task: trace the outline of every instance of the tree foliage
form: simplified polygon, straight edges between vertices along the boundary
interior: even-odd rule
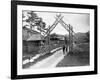
[[[43,22],[42,18],[37,15],[34,11],[30,11],[26,13],[28,14],[24,16],[23,14],[23,18],[27,17],[27,19],[23,20],[26,22],[30,24],[30,25],[31,30],[34,26],[38,26],[37,29],[39,30],[43,29],[41,30],[45,29],[46,24],[47,23]]]

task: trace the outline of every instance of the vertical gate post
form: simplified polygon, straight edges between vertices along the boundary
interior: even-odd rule
[[[73,27],[69,25],[69,51],[72,51],[73,49]]]
[[[46,38],[46,44],[47,48],[49,51],[48,52],[50,53],[50,30],[49,28]],[[50,26],[49,25],[49,27],[50,27]]]
[[[73,27],[71,25],[71,52],[73,49]]]
[[[50,29],[48,35],[48,40],[49,52],[50,54]]]
[[[69,27],[69,53],[71,50],[71,35],[70,24]]]

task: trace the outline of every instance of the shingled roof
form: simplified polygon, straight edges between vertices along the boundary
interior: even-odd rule
[[[22,33],[23,37],[23,40],[30,41],[43,40],[44,40],[44,36],[42,35],[40,35],[42,34],[34,30],[29,29],[31,28],[23,27],[23,33],[22,31],[23,35]]]
[[[27,41],[35,41],[40,40],[44,40],[44,37],[40,34],[33,34],[29,39],[28,37]]]

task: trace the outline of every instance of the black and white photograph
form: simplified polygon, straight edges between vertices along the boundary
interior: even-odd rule
[[[14,31],[12,32],[16,35],[13,35],[13,42],[16,38],[15,44],[16,43],[14,50],[16,56],[15,57],[12,53],[13,58],[11,59],[16,61],[12,61],[12,67],[15,67],[12,72],[12,76],[14,74],[19,76],[21,79],[21,75],[26,78],[29,77],[34,77],[34,78],[38,77],[39,74],[41,78],[42,77],[50,77],[58,75],[59,76],[67,75],[88,74],[95,74],[96,72],[96,65],[97,65],[96,61],[96,57],[97,53],[96,52],[95,47],[97,44],[95,43],[96,37],[95,35],[97,26],[96,21],[97,16],[96,15],[96,6],[83,5],[65,4],[56,3],[30,2],[25,2],[24,4],[23,0],[20,4],[20,2],[12,3],[15,8],[12,8],[13,12],[13,18],[12,23],[14,19],[15,21],[12,25],[16,27],[11,29]],[[16,72],[13,72],[14,70],[16,67]]]
[[[22,32],[23,48],[22,63],[23,69],[27,69],[44,68],[62,67],[81,66],[85,66],[89,65],[89,51],[90,45],[89,47],[90,41],[89,42],[90,28],[90,15],[85,13],[70,13],[64,12],[66,13],[58,12],[46,12],[31,11],[26,10],[22,11],[22,20],[23,18]]]

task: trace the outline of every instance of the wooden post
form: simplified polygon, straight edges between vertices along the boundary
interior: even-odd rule
[[[71,52],[73,49],[73,27],[71,25]]]
[[[50,30],[49,28],[46,38],[46,42],[45,46],[48,46],[49,48],[49,54],[50,52]]]
[[[73,32],[73,27],[69,25],[69,51],[72,51],[73,49],[73,33],[72,30]]]
[[[71,51],[71,35],[70,24],[69,27],[69,51]]]
[[[49,29],[48,40],[49,52],[50,54],[50,31]]]

